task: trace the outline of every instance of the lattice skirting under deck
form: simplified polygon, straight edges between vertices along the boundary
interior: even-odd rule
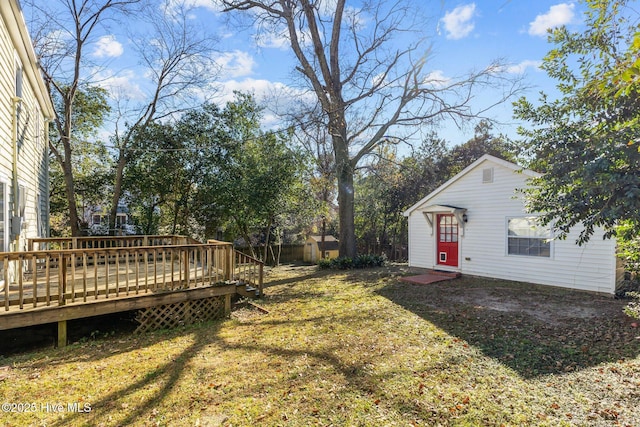
[[[167,329],[190,324],[216,319],[220,319],[225,317],[225,296],[217,296],[208,298],[188,301],[141,309],[136,316],[136,320],[139,324],[134,333],[142,333],[162,329]]]

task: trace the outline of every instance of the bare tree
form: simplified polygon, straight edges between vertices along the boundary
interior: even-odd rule
[[[90,76],[88,72],[93,64],[86,64],[85,49],[92,41],[96,30],[119,14],[123,13],[141,0],[60,0],[43,3],[35,1],[28,3],[34,12],[34,19],[31,24],[34,43],[48,88],[57,109],[55,124],[57,138],[50,140],[49,147],[55,158],[60,164],[63,172],[66,195],[69,207],[69,218],[72,235],[76,236],[80,234],[80,218],[77,207],[73,163],[74,140],[79,133],[85,135],[92,130],[80,132],[75,127],[77,116],[76,100],[78,92],[89,87]],[[104,114],[103,109],[98,112],[100,118],[92,124],[100,125]]]
[[[216,39],[204,28],[198,28],[195,20],[190,19],[191,8],[184,2],[177,1],[167,2],[156,0],[51,0],[47,2],[28,0],[33,14],[30,21],[35,44],[48,86],[58,110],[56,121],[57,138],[51,140],[50,149],[62,167],[69,208],[69,218],[72,235],[79,235],[81,231],[73,169],[74,145],[89,140],[75,141],[80,137],[87,137],[101,126],[110,105],[96,103],[95,108],[84,113],[96,115],[79,133],[77,94],[79,90],[88,90],[106,84],[103,72],[107,64],[96,64],[85,52],[90,44],[96,41],[99,34],[109,34],[109,24],[130,14],[135,14],[137,26],[130,26],[130,37],[135,43],[140,64],[144,67],[148,77],[143,100],[136,100],[128,94],[118,93],[110,87],[109,99],[115,100],[117,117],[112,141],[115,145],[114,154],[114,175],[108,228],[114,230],[118,205],[122,194],[123,174],[129,154],[128,148],[134,133],[142,130],[152,122],[181,112],[203,102],[201,89],[217,75],[212,57]]]
[[[203,101],[203,94],[208,84],[216,78],[218,69],[212,58],[215,51],[216,40],[205,28],[197,27],[194,20],[190,18],[191,9],[186,3],[168,2],[161,8],[148,10],[141,20],[151,28],[151,32],[137,39],[136,45],[142,66],[147,70],[150,88],[147,101],[131,109],[127,97],[121,98],[118,107],[118,120],[113,140],[116,146],[115,174],[109,219],[109,229],[114,230],[118,207],[123,191],[123,176],[127,161],[133,153],[129,152],[129,147],[136,132],[142,132],[151,123],[185,111],[194,107],[194,99],[198,105]]]
[[[388,139],[389,134],[405,136],[415,130],[418,125],[429,124],[447,118],[457,121],[480,117],[486,109],[473,110],[472,102],[477,86],[504,84],[504,95],[491,104],[501,103],[517,89],[517,82],[509,81],[499,73],[502,68],[497,62],[455,81],[433,79],[426,68],[429,50],[424,39],[420,38],[416,29],[424,25],[409,1],[393,0],[366,0],[355,6],[346,6],[346,0],[219,0],[227,12],[238,11],[262,31],[286,35],[297,60],[296,70],[316,98],[324,113],[324,120],[331,138],[337,178],[340,227],[340,255],[353,257],[356,253],[354,221],[354,172],[359,162]]]
[[[331,144],[331,139],[328,134],[326,125],[324,126],[320,111],[306,110],[304,116],[292,116],[292,125],[299,131],[294,133],[307,153],[315,159],[313,172],[310,178],[310,185],[313,193],[320,203],[321,236],[320,253],[325,254],[325,243],[327,224],[327,219],[331,216],[333,203],[335,199],[335,167]]]

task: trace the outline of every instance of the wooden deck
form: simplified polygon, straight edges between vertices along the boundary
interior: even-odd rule
[[[234,250],[230,243],[214,241],[201,243],[179,236],[129,236],[123,237],[48,239],[32,239],[29,244],[30,251],[0,253],[0,330],[80,318],[215,296],[231,296],[237,293],[262,295],[262,282],[263,266],[261,262]]]

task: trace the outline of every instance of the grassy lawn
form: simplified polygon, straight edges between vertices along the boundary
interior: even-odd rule
[[[96,426],[162,425],[173,426],[307,426],[311,425],[334,426],[539,426],[579,425],[592,426],[637,425],[640,415],[640,333],[622,312],[622,301],[560,289],[472,278],[421,286],[398,282],[399,275],[408,274],[407,268],[395,266],[363,271],[336,272],[285,266],[269,271],[265,299],[259,302],[269,313],[250,308],[240,309],[228,320],[138,336],[123,335],[87,340],[70,346],[0,359],[0,401],[28,404],[26,413],[0,412],[0,424],[11,426]],[[74,402],[89,412],[69,412],[66,404]]]

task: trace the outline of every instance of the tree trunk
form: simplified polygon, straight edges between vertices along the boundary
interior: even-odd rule
[[[115,233],[117,212],[119,203],[122,193],[123,175],[126,162],[124,150],[120,149],[118,160],[116,165],[115,176],[112,200],[110,209],[109,222],[109,227],[108,234]]]
[[[77,205],[75,197],[75,188],[72,170],[71,169],[71,165],[69,161],[64,161],[62,165],[64,176],[66,194],[69,207],[69,218],[72,237],[77,237],[81,235],[80,222],[80,218],[78,214]]]
[[[354,216],[354,175],[353,170],[349,162],[341,162],[337,172],[338,190],[339,220],[340,231],[339,232],[339,256],[346,257],[354,258],[356,255],[356,246]]]
[[[269,244],[270,236],[270,230],[273,223],[273,218],[271,218],[267,227],[266,232],[265,241],[264,256],[263,261],[266,265],[267,261]]]

